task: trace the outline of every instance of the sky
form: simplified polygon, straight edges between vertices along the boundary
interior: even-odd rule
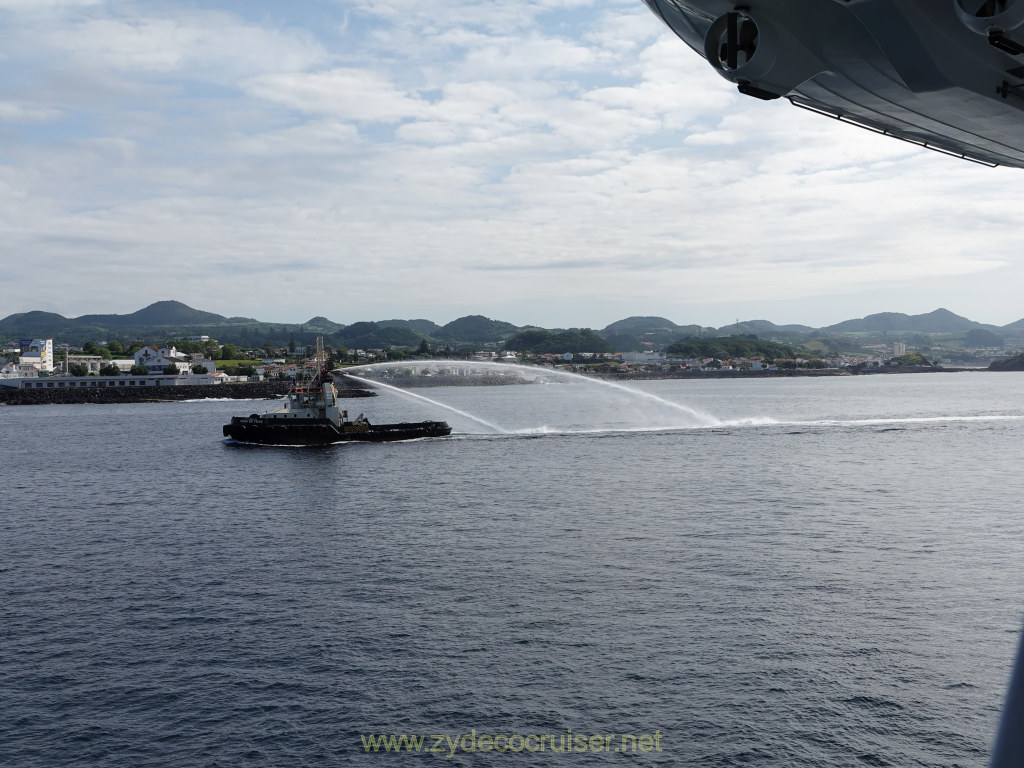
[[[197,309],[276,322],[302,322],[318,315],[339,322],[423,317],[442,324],[473,313],[522,325],[599,328],[630,315],[653,315],[715,327],[751,319],[822,326],[884,310],[918,314],[942,307],[980,322],[1002,325],[1024,317],[1019,287],[1024,281],[1023,170],[976,166],[776,102],[746,98],[679,40],[638,0],[250,0],[231,2],[100,0],[0,0],[0,316],[38,309],[73,317],[93,313],[130,313],[159,300],[175,299]]]

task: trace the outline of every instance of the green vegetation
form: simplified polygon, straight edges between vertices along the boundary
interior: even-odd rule
[[[101,346],[92,341],[88,341],[83,346],[83,353],[89,355],[100,357],[105,360],[109,360],[112,359],[112,354],[108,347]]]
[[[327,338],[333,343],[338,342],[349,348],[377,349],[395,346],[408,347],[416,347],[423,337],[411,330],[394,327],[380,327],[377,323],[362,321],[348,326]]]
[[[1024,371],[1024,353],[1002,360],[993,361],[989,366],[989,370],[998,371]]]
[[[971,348],[1003,348],[1005,339],[997,334],[982,328],[976,328],[967,332],[964,339],[963,346]]]
[[[537,354],[556,353],[608,353],[613,351],[607,341],[596,334],[593,330],[584,328],[555,332],[540,329],[528,330],[515,334],[504,343],[506,349]]]
[[[917,352],[894,357],[890,360],[888,364],[902,366],[931,366],[934,364]]]
[[[603,337],[607,339],[612,346],[612,351],[621,352],[641,351],[646,348],[661,348],[682,337],[700,336],[704,330],[698,325],[680,326],[665,318],[654,316],[634,316],[611,323],[601,332]]]
[[[441,326],[427,319],[366,321],[345,325],[319,315],[302,323],[282,324],[199,311],[175,301],[161,301],[127,315],[98,314],[69,319],[54,313],[34,311],[14,314],[0,320],[0,339],[51,338],[59,345],[85,346],[85,353],[108,359],[129,357],[146,343],[174,345],[182,353],[201,353],[211,359],[245,360],[241,350],[252,351],[252,357],[303,356],[318,336],[335,349],[387,350],[390,358],[413,355],[465,358],[488,346],[538,352],[627,352],[655,350],[723,359],[738,355],[759,356],[770,360],[798,354],[878,356],[881,346],[899,341],[930,355],[933,348],[942,359],[980,360],[971,350],[998,348],[1018,349],[1024,342],[1024,319],[1001,327],[979,323],[941,309],[924,315],[881,313],[819,329],[798,325],[777,325],[766,320],[741,320],[718,329],[692,325],[680,326],[663,317],[636,316],[613,322],[603,329],[546,329],[530,325],[518,326],[481,315],[464,316]],[[725,342],[736,337],[771,339],[792,349],[785,351],[693,347],[698,342]],[[190,342],[185,337],[211,336],[218,341]],[[677,343],[692,345],[673,352],[669,348]]]
[[[500,341],[519,330],[516,326],[506,322],[498,321],[479,315],[471,315],[454,320],[441,328],[441,338],[459,342],[483,343]]]
[[[719,360],[727,360],[735,357],[750,358],[761,358],[768,362],[780,359],[792,359],[801,355],[791,346],[780,343],[760,340],[754,335],[718,338],[700,338],[692,337],[680,339],[669,346],[666,353],[671,357],[690,358],[698,359],[711,358]]]

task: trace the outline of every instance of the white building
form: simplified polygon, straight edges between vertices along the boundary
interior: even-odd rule
[[[19,341],[21,363],[33,366],[36,370],[48,373],[54,371],[53,358],[53,344],[52,339],[23,339]]]
[[[98,375],[100,370],[107,362],[102,357],[89,355],[74,355],[68,354],[65,361],[64,372],[68,372],[71,365],[84,365],[87,369],[89,374],[93,374]]]
[[[666,353],[662,352],[629,352],[627,353],[622,353],[622,361],[628,363],[655,364],[664,363],[666,359]]]
[[[38,378],[38,369],[31,365],[10,362],[6,362],[0,369],[0,379],[11,379],[34,378]]]
[[[135,365],[145,365],[150,374],[162,374],[168,366],[175,365],[181,373],[187,373],[191,370],[189,357],[178,353],[175,347],[160,347],[146,346],[137,351],[134,356]]]
[[[128,368],[132,365],[145,365],[150,374],[161,374],[172,364],[176,365],[181,375],[191,374],[194,366],[198,365],[203,367],[208,374],[216,373],[216,361],[205,358],[201,353],[187,354],[178,353],[175,347],[159,347],[147,346],[137,351]],[[112,361],[125,371],[122,361]]]

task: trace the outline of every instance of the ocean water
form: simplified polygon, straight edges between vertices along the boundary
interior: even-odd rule
[[[419,388],[411,398],[389,391],[351,404],[377,421],[447,418],[453,437],[396,444],[277,449],[227,444],[219,428],[230,417],[264,409],[264,402],[216,401],[160,404],[0,407],[0,459],[6,471],[0,518],[0,766],[348,766],[428,760],[447,765],[642,764],[671,766],[980,766],[987,762],[1024,612],[1024,523],[1020,467],[1024,458],[1024,375],[973,373],[820,379],[660,381],[631,384],[633,391],[560,379],[532,386]],[[428,737],[396,756],[369,741],[392,735]]]

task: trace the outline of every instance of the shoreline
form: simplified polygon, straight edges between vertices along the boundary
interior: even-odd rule
[[[189,400],[222,399],[277,399],[285,395],[293,384],[287,381],[260,382],[127,388],[116,387],[35,388],[27,389],[0,386],[0,404],[21,405],[145,403],[150,402],[171,402]],[[350,388],[338,391],[338,397],[375,397],[376,393],[362,389]]]
[[[128,388],[115,387],[37,388],[28,389],[0,386],[0,405],[105,404],[125,403],[170,402],[189,400],[260,399],[273,400],[284,396],[293,384],[287,381],[267,381],[263,382]],[[582,378],[634,381],[640,380],[765,379],[800,377],[832,377],[972,372],[989,372],[986,368],[922,367],[852,371],[848,369],[801,369],[776,371],[718,370],[661,372],[595,373],[577,374]],[[484,375],[474,376],[388,377],[387,381],[400,387],[417,388],[444,386],[494,386],[528,384],[534,383],[517,377]],[[370,389],[354,386],[338,390],[338,398],[374,397],[378,394]],[[537,373],[541,376],[546,369],[538,368]]]
[[[798,377],[838,377],[988,371],[984,368],[946,367],[905,367],[905,368],[857,370],[829,368],[795,369],[770,371],[732,370],[666,371],[617,373],[589,373],[572,372],[581,378],[624,381],[635,380],[659,380],[682,379],[686,380],[721,379],[766,379]],[[381,379],[386,383],[403,388],[423,388],[449,386],[498,386],[531,384],[536,383],[527,379],[525,371],[522,375],[442,375],[422,376],[392,375]],[[549,369],[536,367],[537,376],[543,376]]]

